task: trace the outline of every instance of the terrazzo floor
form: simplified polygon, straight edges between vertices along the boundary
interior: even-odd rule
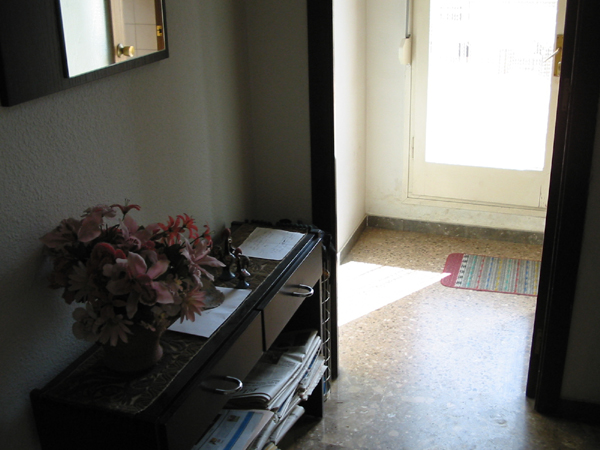
[[[524,395],[535,304],[535,297],[480,292],[443,287],[439,282],[447,255],[457,252],[530,259],[541,259],[541,247],[488,240],[467,239],[367,228],[339,270],[339,376],[332,386],[330,398],[325,404],[324,418],[317,422],[308,419],[298,425],[279,446],[283,450],[366,450],[549,449],[600,449],[600,427],[563,421],[543,416],[534,411],[532,402]]]

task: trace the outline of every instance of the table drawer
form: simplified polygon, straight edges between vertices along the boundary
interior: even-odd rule
[[[180,396],[181,402],[165,423],[166,438],[169,450],[188,450],[199,440],[213,420],[228,400],[227,391],[233,391],[239,380],[243,380],[258,361],[263,354],[262,345],[262,327],[261,318],[258,313],[246,330],[238,337],[233,345],[215,365],[208,376],[194,382],[192,386],[184,390]]]
[[[274,341],[294,314],[305,298],[311,295],[311,291],[320,279],[322,274],[322,250],[320,245],[317,245],[294,272],[280,290],[264,308],[262,312],[264,333],[265,339],[264,346],[264,351],[268,350]]]

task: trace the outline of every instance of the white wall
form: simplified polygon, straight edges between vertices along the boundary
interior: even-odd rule
[[[335,107],[334,112],[337,195],[338,239],[337,248],[341,250],[346,245],[365,217],[366,167],[366,6],[367,0],[333,0],[334,32],[334,85]]]
[[[592,174],[589,189],[588,203],[584,228],[582,247],[571,325],[561,397],[571,400],[584,401],[600,404],[600,345],[600,278],[598,274],[598,269],[600,250],[600,236],[598,232],[600,225],[600,178],[594,174],[600,174],[600,113],[597,120],[594,154],[592,160]]]
[[[398,55],[403,41],[406,10],[404,0],[379,0],[367,2],[367,214],[387,217],[402,217],[396,210],[402,197],[404,165],[404,148],[408,131],[409,81],[410,70],[401,64]]]
[[[303,186],[310,186],[310,141],[308,91],[308,59],[305,0],[282,1],[278,0],[245,0],[248,24],[249,65],[252,107],[253,156],[245,162],[251,166],[256,178],[256,188],[254,194],[255,219],[274,221],[282,219],[299,220],[310,224],[312,219],[310,190],[298,189]]]
[[[1,216],[0,304],[3,320],[0,329],[0,448],[30,450],[39,449],[29,399],[30,390],[42,387],[89,346],[71,336],[71,307],[62,302],[59,292],[46,288],[49,268],[42,258],[39,238],[68,216],[78,216],[84,208],[101,202],[116,203],[128,199],[144,208],[136,216],[140,223],[165,220],[168,215],[186,213],[218,230],[235,219],[274,217],[280,210],[289,215],[307,216],[310,209],[310,186],[305,166],[309,156],[306,122],[307,97],[287,92],[294,83],[286,77],[306,73],[304,17],[299,17],[300,0],[278,9],[292,29],[285,32],[282,39],[295,41],[281,44],[290,53],[282,64],[294,63],[279,75],[281,86],[274,86],[268,109],[279,102],[278,111],[285,110],[286,119],[271,131],[284,150],[291,151],[294,159],[287,160],[274,148],[259,140],[254,149],[264,161],[272,150],[276,152],[268,169],[261,170],[258,194],[254,182],[252,144],[250,112],[249,83],[247,54],[246,9],[243,2],[220,0],[202,1],[181,0],[167,3],[170,58],[138,69],[9,108],[0,107],[0,168]],[[276,179],[294,179],[294,190],[287,190],[284,198],[264,187],[276,167]],[[281,29],[283,24],[265,22],[263,26]],[[280,64],[272,64],[271,71],[283,71]],[[289,166],[296,163],[302,176]],[[256,2],[258,8],[268,3]]]

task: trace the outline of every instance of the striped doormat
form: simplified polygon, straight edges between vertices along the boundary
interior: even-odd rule
[[[536,296],[538,291],[539,276],[541,261],[493,257],[458,253],[455,253],[448,256],[444,270],[445,277],[440,281],[444,286],[458,288],[515,294]]]

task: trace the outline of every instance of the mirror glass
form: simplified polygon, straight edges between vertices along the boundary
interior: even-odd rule
[[[165,49],[163,29],[162,1],[156,0],[59,0],[68,76],[72,77],[106,67],[110,65],[137,58]]]

